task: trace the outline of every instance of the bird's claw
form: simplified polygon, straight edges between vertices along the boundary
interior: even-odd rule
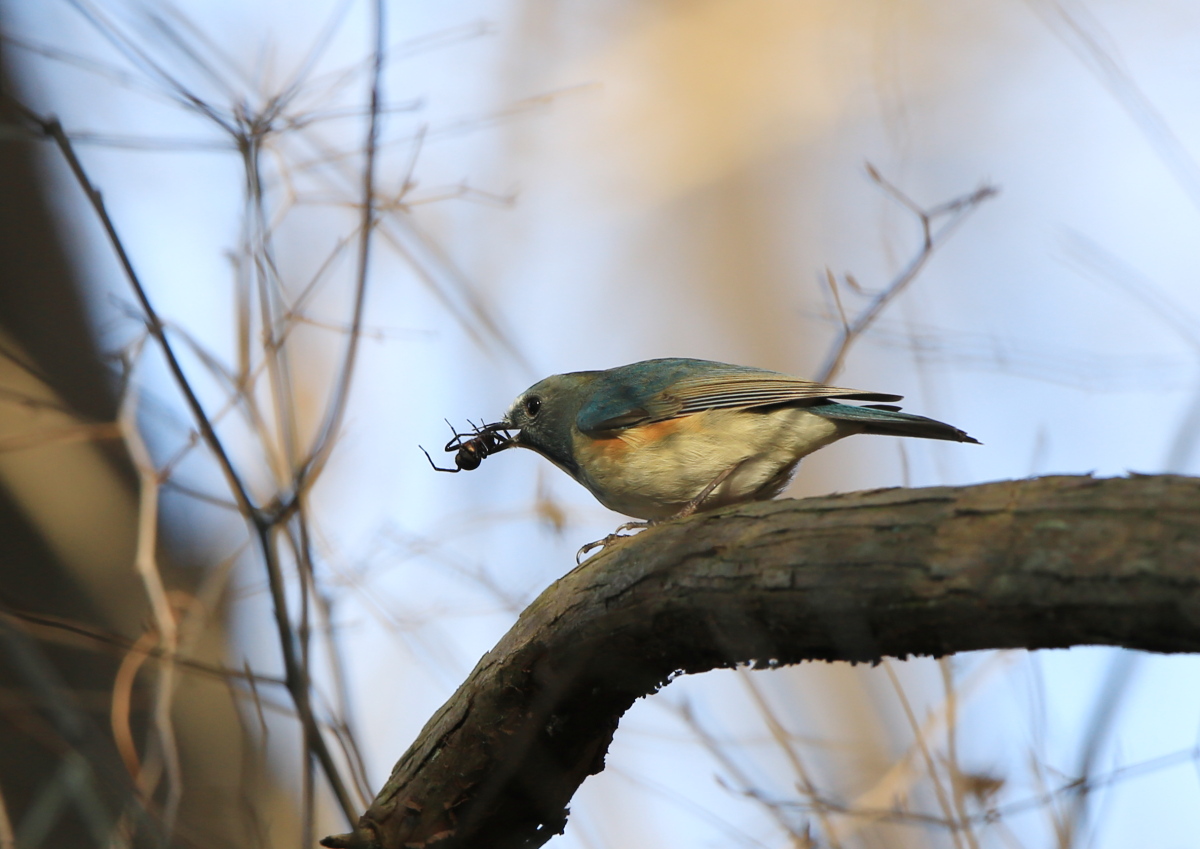
[[[653,523],[640,521],[626,522],[619,526],[610,534],[601,539],[586,544],[579,549],[576,556],[577,565],[581,564],[583,558],[593,550],[601,549],[618,540],[627,539],[630,535],[622,533],[623,531],[640,530],[650,527]]]

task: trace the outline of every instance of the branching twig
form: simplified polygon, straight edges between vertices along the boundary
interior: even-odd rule
[[[66,620],[46,614],[32,612],[16,609],[6,605],[0,605],[0,623],[8,622],[31,630],[42,640],[77,646],[81,642],[91,647],[104,650],[117,655],[124,655],[133,649],[137,643],[119,635],[105,632],[85,624]],[[170,655],[157,645],[144,649],[147,655],[173,664],[184,670],[217,680],[230,681],[244,681],[252,685],[262,684],[284,687],[286,682],[281,678],[209,664],[189,658]]]
[[[784,753],[795,774],[802,792],[815,800],[818,795],[815,785],[807,769],[793,745],[786,730],[777,717],[750,673],[744,669],[739,671],[739,678],[750,693],[760,714],[766,722],[769,730],[777,745]],[[820,824],[822,832],[832,849],[841,849],[841,843],[831,823],[824,806],[814,803],[813,810]]]
[[[890,660],[884,660],[883,666],[900,703],[911,730],[922,758],[945,822],[953,824],[950,831],[955,846],[961,848],[963,844],[950,801],[935,768],[935,764],[929,748],[906,694]]]
[[[286,686],[296,706],[305,736],[346,816],[353,820],[355,805],[340,776],[340,772],[313,716],[310,695],[310,680],[297,655],[294,634],[289,617],[284,586],[285,581],[273,538],[277,524],[286,519],[296,505],[288,502],[266,511],[256,506],[235,468],[188,379],[166,334],[166,325],[156,312],[108,213],[100,193],[88,176],[61,124],[54,118],[45,119],[18,103],[14,106],[47,137],[55,141],[96,213],[143,311],[148,331],[162,350],[172,376],[194,417],[203,439],[215,456],[242,513],[254,528],[264,555],[284,661]]]
[[[1091,714],[1084,734],[1074,779],[1079,791],[1069,796],[1064,814],[1063,847],[1067,849],[1086,844],[1083,838],[1088,822],[1091,778],[1102,747],[1108,739],[1122,703],[1122,697],[1130,690],[1127,686],[1139,663],[1141,657],[1129,651],[1114,655],[1099,692],[1092,704]]]
[[[689,702],[684,701],[677,708],[678,715],[695,735],[705,749],[737,783],[735,791],[763,804],[764,809],[780,828],[796,842],[808,836],[791,821],[783,806],[767,803],[754,789],[754,782],[748,775],[713,737],[711,733],[699,722]]]
[[[100,192],[91,181],[61,124],[56,118],[43,118],[17,101],[12,101],[15,108],[39,129],[42,134],[55,142],[68,164],[73,175],[87,197],[101,224],[143,311],[147,329],[161,349],[173,378],[194,418],[203,438],[214,455],[242,511],[249,517],[258,517],[259,512],[231,461],[190,383],[166,334],[164,323],[153,306],[109,215]]]
[[[915,762],[919,756],[919,739],[933,739],[949,721],[947,706],[926,718],[908,749],[896,759],[890,768],[871,788],[859,794],[848,804],[841,804],[837,809],[841,814],[882,810],[885,805],[908,796],[918,777],[919,772]],[[994,654],[964,682],[958,685],[957,696],[964,700],[979,687],[1011,653],[1001,652]],[[835,822],[837,832],[843,841],[853,838],[864,823],[871,820],[870,815],[843,817]]]
[[[979,849],[978,840],[968,823],[968,814],[966,808],[966,783],[961,771],[958,750],[958,694],[954,680],[951,659],[943,657],[937,660],[942,679],[945,698],[944,709],[946,720],[946,764],[948,769],[951,798],[953,802],[955,820],[961,827],[970,849]],[[915,733],[920,734],[920,729],[914,728]]]
[[[353,312],[345,350],[334,391],[312,450],[299,475],[298,486],[303,487],[315,480],[327,461],[344,417],[358,352],[366,294],[372,238],[376,222],[375,207],[376,154],[379,141],[382,72],[385,58],[384,45],[385,20],[383,0],[374,2],[375,45],[370,92],[370,106],[367,135],[365,141],[362,192],[362,221],[360,225],[357,268]]]
[[[119,421],[125,443],[138,474],[140,486],[137,545],[135,556],[135,567],[144,585],[154,620],[157,639],[168,656],[174,655],[179,647],[177,623],[157,563],[159,478],[137,426],[137,392],[130,383],[122,405]],[[175,685],[175,667],[167,662],[159,664],[154,697],[154,724],[168,781],[167,799],[163,814],[164,828],[168,834],[172,832],[182,793],[182,773],[171,714]],[[153,796],[158,777],[147,771],[135,776],[138,788],[146,799]]]
[[[1094,775],[1083,781],[1076,779],[1068,780],[1053,788],[1041,790],[1033,795],[969,815],[962,823],[931,813],[890,808],[849,805],[825,798],[817,800],[820,805],[842,816],[873,821],[884,821],[904,824],[931,825],[950,830],[966,825],[980,827],[995,825],[1021,814],[1037,810],[1054,810],[1056,804],[1069,801],[1074,796],[1167,770],[1189,763],[1200,770],[1200,744],[1190,748],[1176,751]],[[807,811],[812,803],[800,803],[793,800],[767,800],[781,807]],[[1056,836],[1057,845],[1062,845],[1063,835],[1059,832]]]
[[[893,280],[873,297],[857,316],[847,322],[838,292],[836,278],[827,270],[826,279],[833,293],[841,318],[842,328],[814,379],[827,384],[841,371],[852,346],[869,328],[893,299],[897,297],[919,274],[936,251],[962,222],[983,202],[997,194],[998,189],[989,185],[984,185],[972,192],[931,208],[922,208],[884,178],[870,163],[866,165],[869,176],[891,196],[912,212],[921,224],[922,243],[917,253]],[[947,219],[940,226],[934,227],[942,219]]]

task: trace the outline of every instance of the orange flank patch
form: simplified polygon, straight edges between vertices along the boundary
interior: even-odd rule
[[[632,453],[668,441],[678,434],[695,431],[705,414],[704,413],[661,421],[635,427],[614,431],[612,436],[597,438],[580,435],[576,437],[576,452],[587,466],[596,461],[605,464],[622,462]]]
[[[606,462],[620,462],[631,449],[620,437],[593,438],[585,435],[576,436],[577,445],[575,453],[585,467],[590,466],[597,461]]]

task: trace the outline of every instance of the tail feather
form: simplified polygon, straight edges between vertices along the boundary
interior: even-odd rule
[[[900,412],[895,407],[875,406],[858,406],[834,403],[811,407],[811,412],[831,420],[860,426],[863,433],[915,437],[981,444],[975,439],[956,427],[922,416]]]

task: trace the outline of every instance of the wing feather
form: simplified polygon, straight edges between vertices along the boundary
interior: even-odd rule
[[[672,415],[685,415],[710,409],[725,408],[748,408],[821,398],[836,398],[881,401],[900,400],[899,396],[831,386],[799,378],[764,371],[735,376],[720,374],[698,374],[680,381],[665,392],[679,401],[679,407]]]
[[[872,401],[897,401],[901,396],[831,386],[767,370],[700,360],[665,359],[646,361],[608,370],[596,381],[593,396],[581,407],[576,424],[584,432],[605,431],[662,421],[712,409],[751,408],[808,400],[830,398]]]

